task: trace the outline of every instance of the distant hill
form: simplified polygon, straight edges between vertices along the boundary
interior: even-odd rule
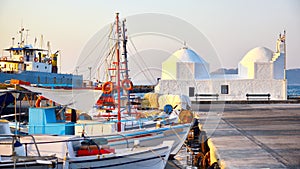
[[[221,68],[213,72],[210,73],[212,74],[238,74],[238,69],[237,68],[235,69],[231,69]]]
[[[287,81],[288,79],[288,85],[300,85],[300,69],[290,69],[286,71]]]
[[[298,69],[288,69],[286,72],[287,79],[288,81],[288,85],[300,85],[300,68]],[[238,71],[237,67],[236,69],[231,69],[221,68],[213,72],[210,73],[212,74],[238,74]]]

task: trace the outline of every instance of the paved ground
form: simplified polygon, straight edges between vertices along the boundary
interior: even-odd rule
[[[300,104],[225,104],[227,105],[218,104],[216,105],[194,105],[194,110],[199,110],[199,114],[203,128],[207,133],[216,149],[220,161],[223,167],[222,168],[275,168],[300,168]]]

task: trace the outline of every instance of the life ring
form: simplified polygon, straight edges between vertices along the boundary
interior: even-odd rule
[[[24,61],[24,57],[20,56],[22,57],[19,57],[20,62],[23,62]]]
[[[41,107],[40,106],[41,99],[42,100],[46,98],[42,96],[38,96],[38,98],[35,103],[36,108],[37,107]]]
[[[102,87],[102,90],[104,94],[110,94],[112,92],[113,88],[113,83],[109,81],[107,82],[105,82]]]
[[[48,60],[48,64],[51,65],[52,64],[52,60]]]
[[[128,79],[124,79],[121,83],[122,86],[124,90],[130,91],[128,90],[133,90],[133,85],[132,81],[131,81]]]
[[[35,62],[38,62],[38,58],[36,56],[34,59]]]

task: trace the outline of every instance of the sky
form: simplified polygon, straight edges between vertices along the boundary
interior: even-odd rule
[[[186,33],[191,37],[194,35],[187,31],[186,25],[197,29],[206,39],[218,56],[221,67],[228,68],[237,68],[239,62],[248,51],[259,46],[263,46],[275,51],[276,41],[279,34],[285,30],[287,31],[287,69],[300,68],[300,57],[298,53],[300,42],[300,0],[294,0],[209,0],[205,1],[201,0],[143,0],[127,0],[125,1],[111,0],[21,0],[0,0],[0,49],[9,48],[12,42],[11,37],[19,38],[18,31],[22,25],[25,29],[29,29],[28,41],[33,43],[34,39],[43,35],[45,41],[50,41],[51,49],[53,53],[57,50],[61,50],[61,72],[66,73],[74,73],[76,66],[87,54],[83,53],[88,43],[97,33],[111,23],[114,19],[116,12],[119,12],[122,18],[133,18],[130,23],[138,27],[140,23],[133,23],[132,20],[137,21],[136,17],[131,16],[142,16],[146,13],[160,14],[174,18],[178,18],[178,23],[182,21],[188,24],[179,24],[176,27],[168,28],[168,22],[160,23],[160,29],[178,30],[179,33]],[[166,51],[165,54],[169,54],[174,52],[181,47],[184,41],[188,40],[187,45],[192,44],[195,49],[195,42],[191,43],[189,38],[185,39],[178,39],[183,42],[180,44],[176,43],[175,47],[167,49],[169,43],[161,37],[155,37],[155,44],[164,43],[159,45],[161,51]],[[145,42],[146,36],[144,33],[143,39],[135,38],[135,46],[140,53],[139,55],[147,54],[146,45],[150,45]],[[147,60],[149,64],[154,63],[159,66],[164,59]],[[198,51],[205,60],[211,61],[209,54],[205,54],[198,50]],[[154,19],[145,21],[151,24],[158,17],[154,17]],[[211,71],[217,69],[217,67],[213,67]],[[195,35],[194,41],[198,40]],[[151,54],[148,50],[148,55]]]

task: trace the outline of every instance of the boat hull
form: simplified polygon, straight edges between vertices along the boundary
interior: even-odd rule
[[[0,72],[0,83],[6,83],[6,82],[11,80],[12,79],[16,79],[28,82],[32,84],[40,84],[38,85],[47,84],[55,84],[66,85],[66,87],[82,87],[83,79],[84,78],[80,75],[66,74],[54,73],[42,72],[34,71],[23,71],[19,73],[10,73]]]
[[[140,169],[147,168],[147,169],[151,168],[155,169],[164,168],[169,157],[171,150],[174,141],[165,141],[161,144],[146,147],[138,146],[130,148],[115,148],[113,152],[102,153],[85,155],[79,155],[79,150],[82,150],[82,143],[81,143],[84,139],[79,137],[73,136],[60,136],[40,135],[36,135],[35,138],[41,156],[48,156],[52,154],[55,154],[59,161],[57,164],[57,169],[65,169],[88,168],[127,168],[136,168]],[[20,140],[24,143],[28,144],[27,150],[34,153],[35,147],[26,140]],[[88,151],[89,153],[92,147],[88,146]],[[100,147],[105,145],[99,145]]]
[[[84,158],[77,157],[70,159],[66,162],[62,164],[63,165],[58,167],[61,168],[68,168],[72,169],[79,168],[105,168],[122,169],[126,168],[135,169],[141,169],[145,168],[150,169],[150,168],[157,169],[161,169],[165,168],[166,163],[169,156],[170,151],[170,147],[163,147],[159,148],[156,148],[151,150],[143,151],[132,152],[131,154],[120,154],[114,157],[110,157],[106,158],[98,159],[98,157],[89,157],[91,158],[83,157]]]
[[[57,162],[56,158],[52,157],[54,158],[47,160],[43,160],[31,159],[26,157],[24,158],[18,158],[20,159],[15,162],[12,159],[12,157],[1,157],[0,165],[0,169],[13,169],[11,168],[20,169],[29,169],[27,168],[34,169],[47,169],[54,168],[57,166]]]
[[[120,135],[116,134],[115,136],[107,137],[108,141],[108,145],[109,145],[116,148],[133,147],[134,145],[135,140],[138,140],[140,146],[154,146],[160,144],[164,141],[174,141],[174,143],[171,150],[171,155],[176,155],[182,146],[187,136],[190,129],[190,124],[179,124],[177,125],[171,126],[167,126],[163,128],[150,128],[125,132]]]

